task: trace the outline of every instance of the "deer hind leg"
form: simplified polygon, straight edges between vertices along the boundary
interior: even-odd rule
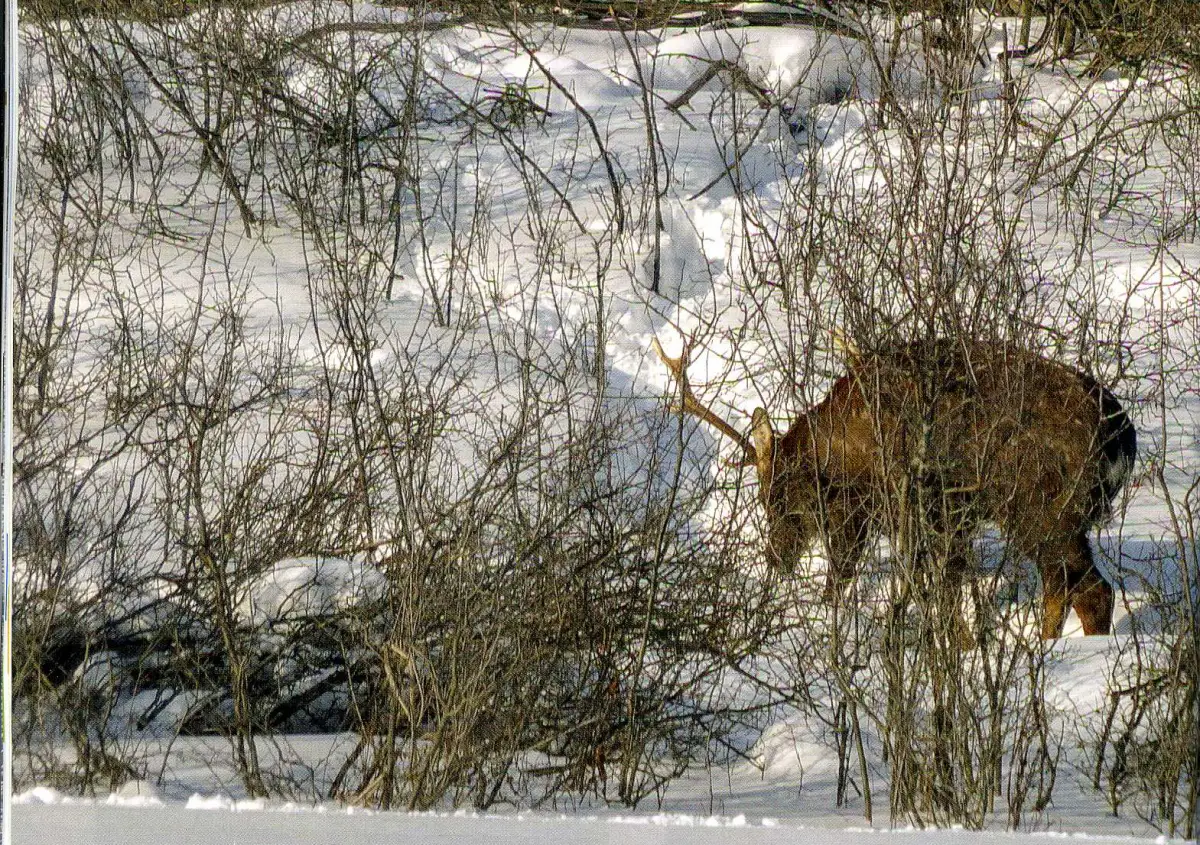
[[[1087,568],[1079,574],[1079,578],[1069,587],[1071,604],[1081,621],[1085,634],[1090,635],[1099,634],[1108,635],[1111,631],[1115,597],[1113,588],[1094,565],[1092,554],[1087,537],[1081,534],[1078,538],[1078,543],[1082,556],[1087,564]]]
[[[1035,556],[1041,575],[1043,590],[1043,606],[1042,635],[1045,640],[1062,636],[1068,605],[1075,610],[1081,621],[1085,634],[1108,634],[1111,628],[1114,599],[1113,589],[1095,567],[1088,539],[1083,532],[1060,540],[1043,543]]]

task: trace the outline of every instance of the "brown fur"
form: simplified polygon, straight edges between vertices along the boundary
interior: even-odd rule
[[[858,357],[821,402],[795,421],[782,437],[776,435],[764,410],[755,411],[751,440],[741,440],[758,468],[761,500],[768,515],[768,559],[787,572],[818,537],[825,542],[830,567],[826,598],[836,600],[842,583],[853,577],[870,537],[887,532],[896,543],[906,501],[922,508],[923,524],[948,540],[947,575],[957,584],[965,568],[970,539],[982,522],[994,523],[1013,547],[1036,563],[1043,583],[1043,637],[1060,637],[1068,606],[1075,609],[1087,635],[1110,632],[1114,590],[1095,567],[1087,536],[1090,529],[1107,518],[1112,502],[1130,471],[1136,452],[1136,433],[1116,399],[1087,375],[1027,351],[1001,346],[940,340]],[[690,395],[681,367],[672,366]]]
[[[870,535],[900,525],[899,501],[921,502],[928,526],[951,537],[950,572],[960,578],[969,539],[982,521],[995,523],[1011,544],[1037,564],[1043,581],[1043,637],[1060,636],[1068,605],[1075,609],[1087,634],[1110,632],[1114,591],[1094,565],[1087,537],[1088,529],[1105,518],[1137,450],[1135,432],[1116,400],[1088,376],[1029,352],[996,346],[942,341],[906,347],[853,362],[850,373],[836,382],[827,397],[777,439],[758,425],[755,436],[760,474],[770,465],[760,492],[768,514],[770,554],[779,565],[789,567],[814,537],[823,537],[831,560],[827,597],[835,597],[838,584],[852,577]]]

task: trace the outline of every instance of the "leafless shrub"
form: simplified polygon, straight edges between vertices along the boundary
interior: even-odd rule
[[[967,579],[975,614],[963,628],[955,568],[978,519],[932,519],[928,507],[892,507],[891,549],[868,549],[849,592],[828,605],[812,572],[781,582],[762,572],[752,500],[735,477],[692,474],[690,426],[609,383],[612,281],[624,273],[666,297],[680,294],[661,272],[665,227],[677,199],[650,68],[634,63],[647,137],[644,161],[612,157],[606,127],[537,58],[533,33],[507,5],[484,21],[531,61],[529,79],[494,91],[429,71],[430,28],[364,22],[317,7],[306,23],[237,3],[169,21],[45,14],[34,41],[45,62],[46,125],[24,161],[18,352],[18,705],[26,772],[87,791],[148,774],[148,737],[213,732],[228,738],[234,772],[245,794],[327,795],[383,807],[647,801],[691,763],[736,758],[733,725],[760,726],[776,706],[793,706],[827,724],[841,764],[837,802],[875,813],[885,789],[892,819],[980,827],[1000,811],[1011,828],[1038,823],[1059,781],[1069,718],[1044,695],[1058,655],[1038,637],[1018,554],[982,541],[983,569]],[[1146,64],[1109,50],[1137,72],[1090,108],[1091,79],[1064,114],[1028,115],[1011,66],[995,109],[978,108],[981,43],[963,4],[913,23],[892,3],[890,20],[841,8],[859,27],[877,84],[873,104],[840,90],[804,114],[788,198],[773,205],[756,194],[744,151],[783,125],[768,90],[740,80],[720,95],[676,97],[674,110],[701,108],[729,165],[691,198],[726,190],[738,203],[739,245],[725,268],[746,293],[744,326],[704,328],[764,338],[733,345],[778,419],[811,405],[842,364],[831,334],[868,353],[930,338],[1038,350],[1144,399],[1150,384],[1182,384],[1195,362],[1176,360],[1189,307],[1159,309],[1166,334],[1138,336],[1131,297],[1111,302],[1092,248],[1097,228],[1115,220],[1162,221],[1162,261],[1196,228],[1196,185],[1195,92],[1181,76],[1175,102],[1146,127],[1120,123]],[[1195,814],[1195,620],[1186,613],[1133,645],[1137,677],[1114,681],[1106,726],[1096,735],[1096,785],[1173,833]],[[242,238],[273,238],[276,222],[296,231],[308,315],[293,335],[278,313],[298,304],[261,296],[261,281],[238,269]],[[348,755],[298,781],[275,740],[294,726],[355,733]],[[323,604],[318,565],[269,612],[256,605],[282,560],[340,560],[361,582]],[[533,311],[499,319],[506,273],[535,290],[585,293],[549,343]],[[1181,571],[1194,574],[1194,483],[1181,498],[1164,436],[1151,481],[1167,491]],[[1058,203],[1056,223],[1079,227],[1071,256],[1047,255],[1024,222],[1037,203]],[[824,159],[821,134],[843,119],[870,127],[854,157]],[[915,455],[897,456],[904,484],[880,497],[936,495]],[[721,687],[727,671],[760,682],[761,699],[736,708]],[[526,140],[571,125],[550,162],[536,159]],[[528,207],[516,228],[500,232],[488,213],[503,201]],[[507,197],[474,175],[485,157],[503,163]],[[1163,175],[1161,197],[1133,196],[1128,186],[1154,167]],[[1130,369],[1153,340],[1164,351],[1150,373]],[[914,89],[910,72],[914,51],[929,84]],[[1142,154],[1147,139],[1162,140],[1164,162]],[[378,79],[398,79],[394,101],[379,96]],[[1165,420],[1179,405],[1164,395],[1154,406]],[[763,665],[790,667],[773,684]]]

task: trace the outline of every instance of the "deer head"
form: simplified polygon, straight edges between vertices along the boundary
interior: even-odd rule
[[[817,498],[818,486],[811,470],[811,438],[803,436],[809,429],[803,416],[782,439],[776,435],[766,408],[759,407],[752,414],[750,436],[746,436],[698,400],[692,389],[686,373],[689,351],[687,344],[677,358],[666,355],[656,337],[651,344],[680,387],[681,400],[673,410],[693,415],[720,431],[740,446],[742,455],[728,462],[735,466],[755,466],[759,482],[759,498],[767,514],[767,558],[772,568],[790,573],[797,558],[806,551],[819,532],[818,514],[822,509]]]

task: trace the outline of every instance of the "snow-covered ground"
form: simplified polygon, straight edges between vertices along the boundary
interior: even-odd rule
[[[836,758],[828,742],[817,742],[800,722],[780,722],[769,730],[758,750],[767,757],[762,767],[747,765],[694,771],[672,784],[657,805],[652,801],[636,811],[571,800],[537,810],[500,809],[489,813],[467,809],[424,812],[379,811],[336,803],[237,798],[243,792],[228,766],[212,762],[224,754],[218,741],[182,741],[163,785],[133,780],[106,797],[76,797],[42,785],[14,795],[15,841],[168,843],[219,842],[304,843],[322,841],[459,841],[739,843],[743,842],[868,843],[889,832],[899,837],[895,842],[996,843],[1069,839],[1082,842],[1177,841],[1153,833],[1139,818],[1106,814],[1103,799],[1075,772],[1066,777],[1051,808],[1014,831],[997,830],[985,832],[864,823],[860,804],[835,809]],[[345,737],[290,737],[283,740],[291,757],[309,761],[327,760],[350,741]],[[1078,663],[1079,674],[1089,675],[1096,660]],[[1090,678],[1078,679],[1078,688],[1099,686]]]
[[[401,36],[370,27],[406,21],[402,10],[358,4],[289,4],[262,14],[259,24],[319,45],[361,71],[356,128],[386,134],[394,117],[417,107],[421,196],[394,195],[401,212],[421,221],[378,253],[335,234],[324,244],[274,192],[251,180],[243,188],[257,220],[247,227],[207,165],[183,158],[154,184],[116,184],[117,193],[157,192],[169,214],[157,239],[121,209],[103,232],[117,259],[77,304],[97,336],[114,321],[103,286],[125,286],[166,322],[223,300],[245,302],[247,360],[273,347],[254,338],[282,338],[297,369],[370,370],[341,333],[345,316],[325,307],[349,266],[390,291],[373,309],[366,358],[372,368],[455,378],[454,419],[430,487],[452,491],[489,457],[477,451],[480,431],[506,432],[521,419],[526,360],[545,363],[545,390],[622,409],[632,430],[657,413],[673,388],[650,346],[657,336],[673,354],[686,336],[699,339],[690,370],[696,388],[739,428],[765,403],[779,428],[829,384],[830,334],[849,305],[836,285],[825,291],[779,277],[798,248],[788,238],[804,226],[794,209],[808,188],[854,200],[838,210],[851,237],[893,212],[898,172],[913,166],[913,146],[886,116],[881,98],[936,102],[948,83],[916,41],[879,31],[878,44],[900,49],[885,87],[865,43],[804,28],[748,27],[650,32],[534,27],[515,33],[464,26],[431,30],[421,43],[422,92],[410,98],[408,52],[371,49]],[[1118,817],[1088,781],[1103,710],[1126,678],[1132,639],[1170,635],[1196,555],[1176,541],[1196,542],[1178,508],[1200,471],[1200,373],[1194,353],[1200,305],[1200,235],[1195,218],[1196,157],[1149,132],[1137,164],[1111,129],[1137,126],[1196,97],[1194,83],[1082,77],[1076,65],[1005,64],[995,57],[1018,22],[995,20],[977,27],[981,59],[954,80],[967,89],[961,127],[921,150],[931,185],[962,185],[975,219],[1018,219],[1015,242],[1036,253],[1028,265],[1043,349],[1109,377],[1137,420],[1144,458],[1118,520],[1099,535],[1101,565],[1121,585],[1113,637],[1083,639],[1075,618],[1048,655],[1045,695],[1061,721],[1058,783],[1048,807],[1025,815],[1017,832],[892,831],[893,842],[996,843],[1068,836],[1097,844],[1157,836],[1165,821],[1146,822],[1130,801]],[[877,782],[874,826],[865,824],[859,795],[836,807],[838,766],[832,730],[781,708],[741,759],[693,769],[632,813],[587,798],[529,812],[407,814],[247,798],[221,739],[170,738],[181,703],[131,739],[150,779],[127,782],[108,798],[81,799],[41,783],[18,792],[13,821],[18,842],[560,841],[857,843],[874,840],[889,823],[880,738],[871,723],[862,728]],[[287,557],[246,584],[234,610],[240,623],[259,626],[348,607],[382,583],[362,558]],[[681,477],[724,484],[695,517],[718,525],[746,503],[727,492],[739,477],[719,460],[730,446],[689,423]],[[318,114],[346,112],[344,81],[312,50],[276,57],[279,84]],[[40,34],[30,30],[22,61],[27,137],[54,130],[58,71],[47,61]],[[262,753],[309,775],[318,795],[345,758],[350,736],[270,738]],[[123,89],[168,138],[181,124],[145,68],[128,64]],[[730,72],[717,73],[699,92],[689,89],[717,59],[727,60],[778,101],[765,110]],[[1061,160],[1038,192],[1021,183],[1027,170],[991,169],[1009,153],[1025,164]],[[312,183],[312,209],[338,219],[347,213],[323,177]],[[650,447],[632,442],[614,470],[634,479],[645,475]],[[1016,103],[1024,129],[1014,135],[1021,153],[998,152],[997,135]],[[878,320],[907,318],[900,298],[878,303]],[[548,417],[544,432],[550,444],[562,439],[570,420]],[[799,335],[821,338],[799,357],[790,344]],[[267,169],[263,184],[287,178],[289,162]],[[396,161],[371,162],[383,188]],[[591,382],[582,375],[598,359],[604,372]],[[82,671],[105,674],[103,654]],[[948,169],[938,150],[965,158]],[[985,207],[992,190],[1009,206]],[[57,257],[39,253],[33,262],[56,266]],[[308,37],[324,25],[329,41]],[[989,825],[1004,828],[1002,808]]]
[[[89,803],[20,805],[14,815],[14,839],[19,842],[44,841],[64,845],[100,845],[131,842],[182,845],[217,843],[293,843],[297,845],[351,841],[367,845],[400,841],[428,843],[605,843],[699,845],[718,843],[725,845],[792,843],[796,845],[860,845],[885,841],[892,845],[931,843],[935,845],[1012,845],[1066,840],[1084,845],[1119,845],[1149,841],[1144,838],[1117,835],[984,832],[902,829],[884,832],[862,827],[832,829],[769,818],[724,817],[671,814],[602,815],[534,813],[487,814],[470,812],[399,814],[330,807],[265,806],[260,802],[234,808],[227,802],[194,802],[196,806],[129,804],[115,801],[103,806]]]

